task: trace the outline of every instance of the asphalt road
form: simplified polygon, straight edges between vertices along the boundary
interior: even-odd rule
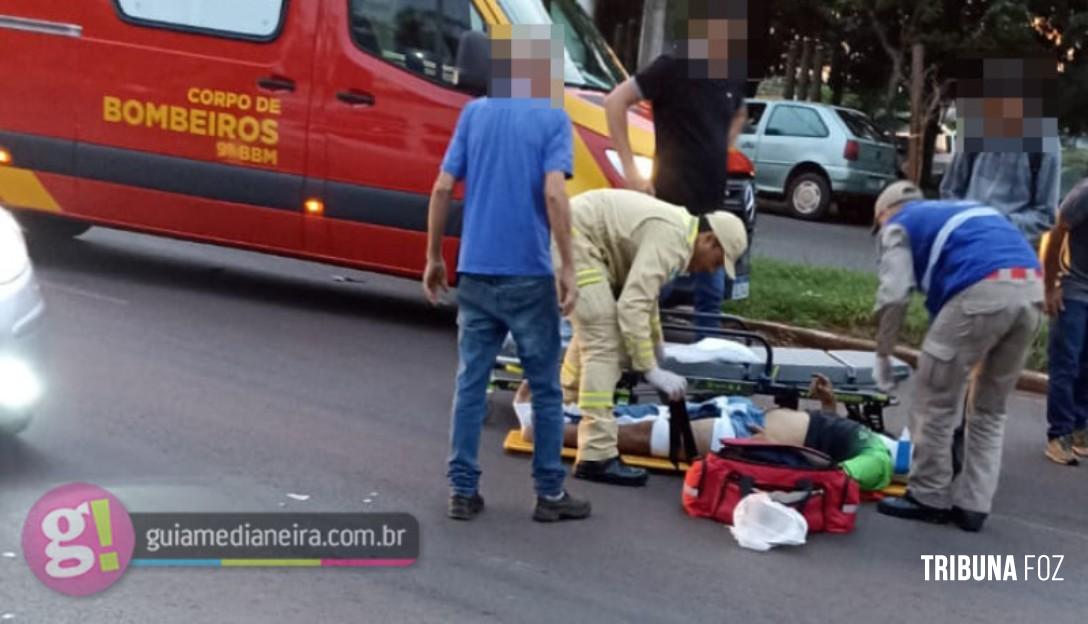
[[[1003,480],[994,515],[982,534],[887,519],[866,505],[853,535],[815,535],[802,547],[758,553],[740,549],[724,527],[685,517],[678,504],[681,479],[656,474],[647,489],[619,489],[570,481],[569,488],[592,499],[596,513],[586,522],[562,525],[532,524],[528,460],[502,453],[500,441],[514,419],[500,394],[483,439],[484,492],[489,508],[475,523],[447,521],[444,471],[455,342],[453,310],[423,305],[416,284],[323,266],[97,229],[69,246],[35,252],[48,309],[49,395],[35,423],[17,440],[0,445],[0,555],[0,598],[0,618],[6,622],[92,623],[157,622],[655,622],[1080,622],[1088,580],[1088,468],[1070,469],[1049,464],[1041,455],[1044,415],[1040,400],[1019,395],[1011,403]],[[110,591],[85,599],[64,598],[38,583],[21,559],[19,533],[29,505],[54,485],[77,480],[96,483],[116,493],[131,511],[400,511],[415,514],[423,528],[421,558],[408,569],[133,569]],[[921,554],[1064,554],[1063,582],[924,583]],[[286,498],[288,491],[312,496],[305,503]]]
[[[875,273],[877,266],[876,243],[868,227],[836,218],[824,223],[812,223],[782,216],[769,212],[775,206],[761,200],[759,219],[753,247],[754,255],[767,256],[810,266],[828,266]]]

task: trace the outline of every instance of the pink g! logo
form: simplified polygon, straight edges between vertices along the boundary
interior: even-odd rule
[[[116,497],[100,487],[85,483],[73,483],[55,488],[39,499],[31,509],[23,528],[22,547],[26,561],[40,581],[58,592],[74,596],[85,596],[103,591],[119,580],[129,565],[134,548],[135,538],[132,522],[126,510]]]

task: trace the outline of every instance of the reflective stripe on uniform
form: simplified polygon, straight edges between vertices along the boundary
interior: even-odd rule
[[[584,269],[576,273],[576,282],[578,287],[583,287],[604,281],[603,275],[601,271],[597,269]]]
[[[945,223],[938,233],[931,249],[926,270],[921,282],[921,290],[928,293],[930,286],[933,272],[952,233],[959,227],[969,220],[980,217],[991,216],[1004,217],[1001,213],[991,207],[976,207],[956,214]]]
[[[605,409],[614,407],[614,392],[606,391],[601,392],[581,392],[579,398],[578,406],[582,409]]]
[[[699,222],[698,218],[692,217],[691,222],[689,226],[688,241],[689,246],[693,246],[698,235]]]

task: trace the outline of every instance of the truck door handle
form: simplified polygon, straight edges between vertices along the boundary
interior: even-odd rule
[[[342,102],[354,107],[369,107],[375,105],[375,97],[370,93],[354,90],[340,91],[336,94],[336,98]]]
[[[745,143],[741,143],[740,147],[745,148],[754,148],[754,143],[747,142]]]
[[[294,92],[296,88],[296,82],[290,79],[280,76],[273,75],[258,79],[257,84],[261,89],[272,92]]]

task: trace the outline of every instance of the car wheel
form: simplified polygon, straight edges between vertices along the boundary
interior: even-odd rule
[[[54,217],[49,215],[23,212],[19,212],[14,216],[26,230],[27,235],[30,240],[56,241],[74,238],[88,231],[92,226],[86,223],[67,219]]]
[[[0,418],[0,439],[13,437],[25,430],[31,421],[31,416],[28,412],[16,415],[12,415],[4,418]]]
[[[831,191],[829,183],[823,175],[816,173],[804,173],[792,178],[787,193],[787,205],[791,215],[804,220],[815,221],[821,220],[826,217],[831,205]]]

